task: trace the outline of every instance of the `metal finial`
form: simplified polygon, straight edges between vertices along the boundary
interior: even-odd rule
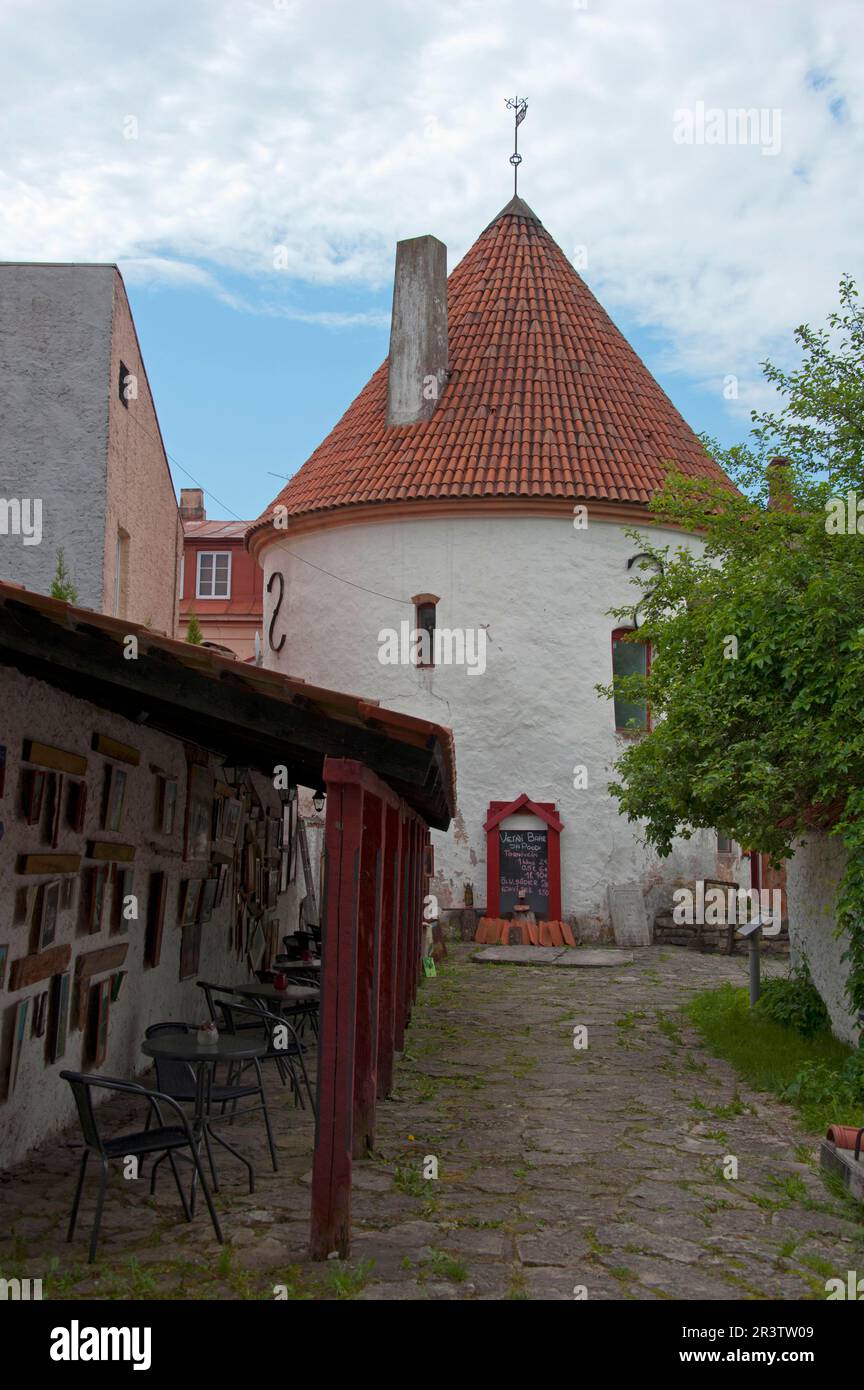
[[[514,139],[514,151],[510,158],[510,162],[514,170],[514,197],[517,196],[518,186],[518,168],[522,161],[522,158],[518,151],[518,127],[524,119],[527,111],[527,99],[517,97],[510,99],[506,99],[506,108],[515,112]]]

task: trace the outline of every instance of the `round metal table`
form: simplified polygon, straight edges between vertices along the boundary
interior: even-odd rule
[[[265,1056],[268,1050],[266,1039],[253,1039],[231,1034],[218,1034],[214,1042],[202,1042],[195,1030],[187,1034],[177,1033],[158,1034],[142,1042],[142,1052],[150,1057],[185,1062],[194,1068],[196,1081],[194,1107],[193,1132],[199,1144],[203,1140],[207,1153],[214,1189],[218,1191],[218,1179],[209,1140],[214,1140],[231,1153],[245,1166],[249,1175],[250,1192],[254,1192],[254,1171],[250,1162],[235,1148],[212,1128],[210,1121],[211,1096],[215,1064],[220,1061],[235,1062],[257,1060]],[[193,1177],[191,1209],[193,1213],[197,1180],[197,1172]],[[256,1070],[260,1081],[260,1066]]]
[[[289,985],[282,989],[278,989],[272,984],[260,984],[254,985],[234,986],[234,992],[239,995],[251,998],[256,998],[268,1001],[292,1004],[307,1003],[320,999],[320,989],[316,986]]]

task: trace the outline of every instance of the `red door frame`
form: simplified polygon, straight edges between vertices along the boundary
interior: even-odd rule
[[[549,920],[560,920],[562,907],[560,837],[563,823],[558,815],[555,803],[537,803],[523,793],[511,802],[490,801],[487,819],[484,826],[487,836],[487,881],[486,912],[491,918],[500,916],[500,878],[499,827],[502,821],[512,815],[522,813],[535,815],[546,823],[548,832]]]
[[[322,937],[323,955],[315,1152],[313,1162],[310,1253],[313,1260],[325,1260],[335,1249],[344,1259],[349,1255],[352,1157],[365,1153],[374,1140],[376,1099],[388,1093],[392,1082],[394,1050],[400,1048],[421,971],[422,863],[430,832],[421,818],[371,771],[355,760],[325,758],[326,811]]]

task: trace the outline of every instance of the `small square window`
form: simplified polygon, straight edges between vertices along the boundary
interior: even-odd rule
[[[199,552],[196,593],[197,598],[222,599],[230,599],[231,557],[230,552]]]
[[[118,388],[118,395],[121,402],[127,410],[129,407],[129,399],[130,397],[129,384],[131,380],[130,374],[125,364],[121,361],[119,365]]]

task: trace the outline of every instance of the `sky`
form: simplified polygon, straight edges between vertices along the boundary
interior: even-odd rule
[[[690,423],[729,444],[747,435],[750,408],[771,404],[759,363],[796,361],[791,331],[801,322],[821,323],[835,306],[842,273],[864,280],[862,224],[864,5],[861,0],[518,0],[361,0],[151,0],[136,7],[98,0],[0,0],[0,260],[117,261],[124,276],[177,487],[203,484],[209,517],[256,517],[321,440],[387,353],[395,242],[430,231],[446,243],[451,269],[512,194],[512,121],[504,99],[526,96],[519,189]],[[757,123],[740,128],[737,111],[754,110]]]

